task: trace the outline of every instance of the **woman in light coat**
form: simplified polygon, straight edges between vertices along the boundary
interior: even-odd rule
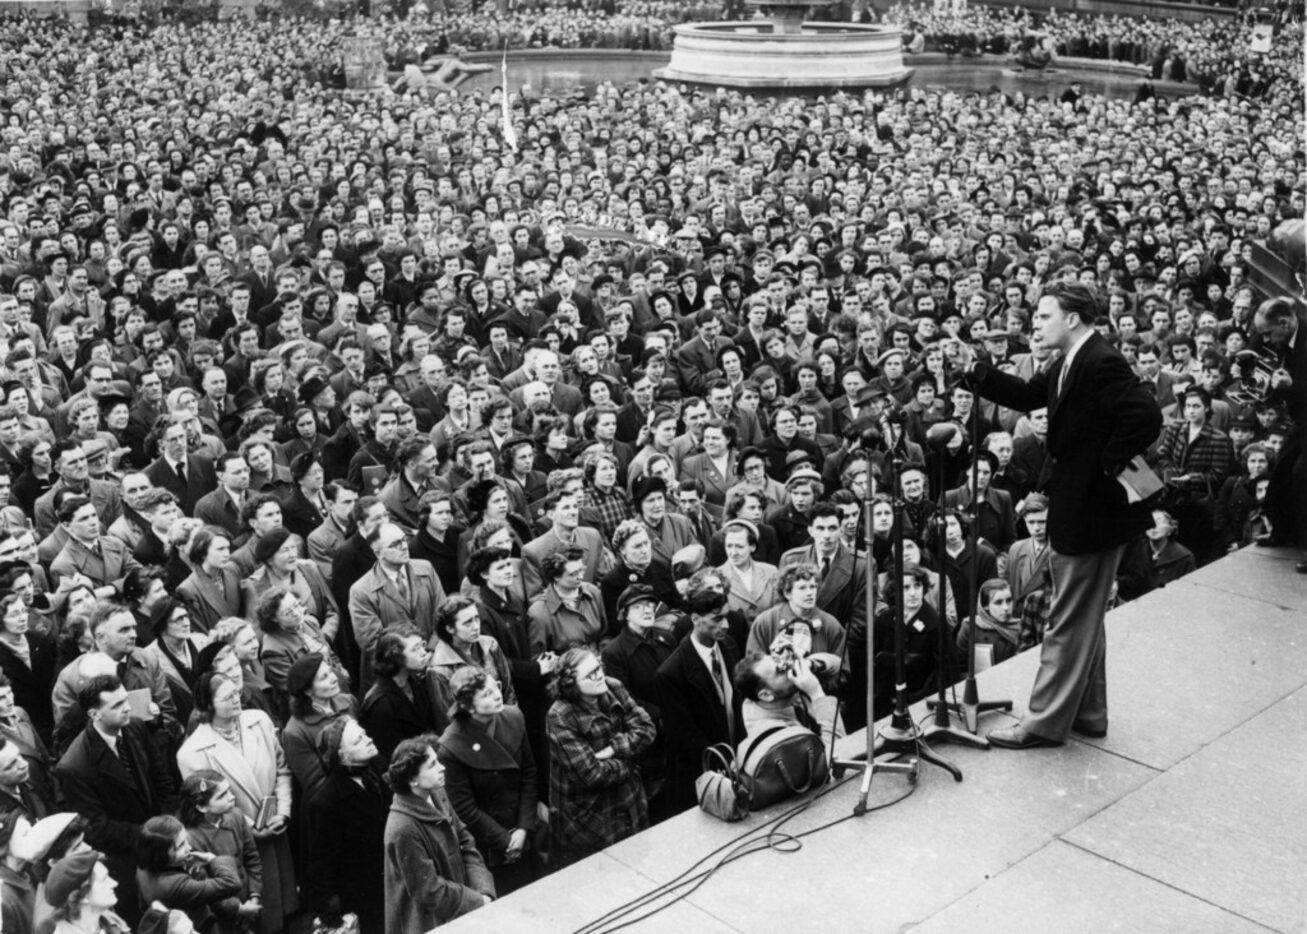
[[[214,671],[201,676],[194,687],[195,706],[203,721],[177,752],[178,765],[183,778],[201,769],[210,769],[227,777],[239,811],[250,822],[263,866],[263,909],[257,929],[264,934],[272,934],[285,928],[286,919],[299,908],[288,831],[292,802],[292,778],[272,721],[263,711],[240,709],[240,685]]]

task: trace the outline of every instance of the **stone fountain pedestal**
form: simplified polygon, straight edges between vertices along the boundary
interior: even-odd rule
[[[672,81],[746,88],[817,88],[884,87],[904,83],[912,74],[903,64],[900,28],[847,23],[803,21],[809,9],[833,2],[826,0],[800,4],[789,0],[751,0],[769,18],[730,22],[685,24],[675,27],[675,41],[670,64],[653,72],[656,78]]]

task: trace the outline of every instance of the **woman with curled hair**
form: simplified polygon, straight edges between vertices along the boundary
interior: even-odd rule
[[[726,492],[726,502],[730,502],[734,495],[753,492],[762,497],[764,510],[787,505],[789,501],[789,495],[783,483],[770,477],[767,472],[767,456],[759,447],[749,447],[740,452],[735,461],[737,482]]]
[[[547,810],[539,807],[536,767],[522,711],[505,704],[498,683],[483,670],[469,666],[456,670],[450,681],[453,720],[441,736],[438,758],[446,770],[446,790],[455,811],[473,835],[502,896],[537,879],[543,870],[539,857],[542,830],[547,826]]]
[[[321,655],[334,670],[343,690],[349,691],[350,679],[348,673],[332,649],[328,637],[295,594],[283,588],[279,587],[262,593],[255,607],[254,617],[262,633],[262,659],[265,675],[269,683],[282,700],[279,706],[284,710],[289,706],[288,674],[294,663],[305,656],[313,654]]]
[[[508,661],[495,637],[482,633],[480,607],[470,598],[460,594],[448,598],[437,610],[435,620],[435,632],[437,639],[430,665],[432,673],[438,680],[438,695],[445,710],[450,704],[449,681],[455,671],[466,664],[487,670],[502,684],[506,703],[517,704]],[[501,552],[487,549],[477,553],[480,561],[488,567],[493,560],[502,561]]]
[[[520,598],[524,606],[527,602],[525,580],[521,565],[521,540],[512,526],[502,520],[488,520],[467,532],[466,550],[460,557],[460,572],[463,577],[459,592],[475,599],[479,585],[473,582],[468,575],[469,555],[490,547],[503,549],[509,551],[516,577],[513,590]]]
[[[223,930],[217,921],[217,915],[234,916],[238,908],[242,886],[238,867],[233,857],[195,850],[182,822],[169,814],[150,818],[142,827],[136,845],[136,878],[142,900],[146,905],[158,901],[168,908],[185,911],[197,928],[204,931]]]
[[[496,894],[495,883],[477,848],[475,839],[455,812],[444,789],[445,771],[437,756],[438,739],[429,735],[404,741],[397,748],[384,778],[394,794],[384,832],[384,856],[385,934],[411,934],[428,931],[491,902]]]
[[[22,507],[29,515],[33,513],[35,502],[52,488],[57,478],[53,465],[52,450],[53,443],[51,439],[34,432],[28,432],[22,436],[17,452],[19,464],[23,467],[13,482],[11,489],[11,498],[14,503]]]
[[[575,862],[648,826],[648,805],[636,763],[640,754],[654,742],[656,731],[653,722],[617,679],[606,678],[599,656],[586,647],[568,650],[560,659],[553,686],[554,700],[547,717],[552,828],[555,850],[561,865]]]
[[[513,513],[512,499],[507,486],[501,479],[495,478],[473,484],[467,491],[467,505],[468,529],[459,535],[459,568],[466,569],[468,556],[478,546],[475,541],[482,526],[491,523],[503,523],[509,527],[516,547],[515,552],[519,555],[521,544],[534,538],[523,509],[523,515]]]
[[[193,688],[195,707],[201,721],[176,754],[178,765],[183,780],[206,768],[220,774],[229,781],[236,807],[254,836],[261,863],[263,911],[259,919],[259,930],[268,934],[282,929],[286,919],[298,906],[288,829],[292,804],[292,777],[288,759],[271,718],[263,711],[242,709],[240,684],[214,670],[199,676]]]
[[[727,492],[736,481],[736,462],[735,447],[737,435],[736,424],[720,419],[712,418],[704,426],[701,441],[703,453],[692,455],[682,462],[679,475],[680,480],[693,479],[702,483],[704,507],[715,523],[720,524],[723,516]]]
[[[582,522],[600,531],[606,541],[610,541],[618,525],[632,516],[632,508],[629,496],[620,483],[620,462],[615,454],[600,451],[587,457],[584,466],[585,485],[582,506]]]
[[[202,650],[195,670],[196,677],[208,670],[219,670],[239,679],[242,684],[242,703],[244,708],[261,710],[268,714],[280,728],[285,719],[285,712],[279,709],[277,693],[267,679],[261,656],[261,638],[256,626],[246,619],[231,617],[222,620],[210,635],[212,641]]]
[[[262,406],[276,415],[281,424],[286,424],[292,416],[296,407],[296,399],[288,385],[288,374],[285,366],[277,356],[255,361],[251,368],[251,385],[254,391],[258,393]]]
[[[223,617],[246,617],[246,601],[241,582],[240,573],[230,561],[231,547],[229,538],[224,534],[205,527],[195,532],[187,547],[187,560],[192,569],[191,574],[178,586],[176,594],[191,612],[191,619],[201,631],[210,632]]]
[[[569,451],[572,440],[568,432],[568,421],[564,416],[550,415],[537,418],[531,433],[536,446],[536,460],[534,465],[536,469],[548,474],[555,470],[571,468],[573,464]]]
[[[290,438],[278,445],[278,461],[292,463],[296,457],[306,453],[320,454],[326,443],[328,437],[319,430],[319,423],[313,409],[307,406],[297,406],[286,421],[290,431]]]
[[[642,519],[634,518],[622,522],[614,532],[613,545],[619,563],[601,579],[600,589],[604,607],[604,615],[609,627],[606,637],[615,637],[620,633],[617,604],[622,592],[634,584],[642,584],[649,587],[663,604],[672,608],[680,607],[682,601],[669,567],[664,563],[653,560],[653,544],[647,527]]]
[[[325,640],[330,643],[335,639],[339,626],[339,610],[327,583],[315,561],[300,558],[302,540],[283,525],[264,534],[254,546],[254,555],[257,565],[244,583],[247,606],[257,606],[263,594],[275,590],[284,590],[294,595],[306,612],[317,624]]]
[[[360,723],[375,742],[383,767],[402,740],[443,730],[449,722],[444,699],[438,691],[438,678],[430,672],[431,652],[414,626],[402,626],[387,631],[380,637],[374,650],[373,672],[376,679],[361,702]]]

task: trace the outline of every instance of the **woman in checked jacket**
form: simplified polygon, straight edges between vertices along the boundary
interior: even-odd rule
[[[560,866],[574,862],[649,826],[647,803],[636,762],[655,739],[655,724],[616,679],[606,678],[600,658],[588,648],[573,648],[560,659],[554,682],[555,700],[548,713],[547,728],[550,752],[550,799],[555,850]]]

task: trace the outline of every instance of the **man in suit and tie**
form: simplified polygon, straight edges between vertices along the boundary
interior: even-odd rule
[[[126,686],[114,675],[102,675],[91,680],[78,694],[78,702],[87,717],[87,727],[74,739],[54,770],[66,807],[79,813],[88,823],[85,842],[105,854],[105,863],[118,885],[118,911],[130,924],[140,917],[140,909],[135,878],[135,849],[142,825],[151,817],[177,811],[176,787],[166,762],[141,723],[134,720]]]
[[[188,412],[172,413],[162,432],[160,440],[160,456],[144,471],[154,486],[173,491],[186,516],[194,515],[196,506],[200,499],[217,487],[217,480],[211,460],[206,455],[189,453],[186,424],[191,417]]]
[[[1174,404],[1176,400],[1174,392],[1175,374],[1163,368],[1161,364],[1161,350],[1156,343],[1147,343],[1140,346],[1136,354],[1136,364],[1140,378],[1154,396],[1160,408],[1164,409]]]
[[[1107,729],[1104,617],[1118,566],[1126,545],[1152,524],[1149,506],[1129,503],[1116,476],[1157,439],[1163,421],[1158,401],[1116,349],[1091,326],[1100,308],[1096,290],[1078,283],[1055,283],[1045,290],[1031,323],[1041,345],[1061,353],[1061,361],[1026,381],[979,362],[968,367],[968,379],[982,396],[1013,409],[1026,412],[1047,404],[1049,411],[1048,451],[1053,461],[1049,491],[1049,560],[1053,582],[1050,620],[1042,646],[1040,665],[1025,716],[1018,725],[989,732],[992,744],[1015,749],[1061,744],[1071,730],[1087,736],[1105,737]]]
[[[782,556],[778,565],[780,572],[794,565],[811,565],[819,570],[819,583],[817,605],[840,621],[848,628],[862,627],[867,624],[866,601],[868,580],[875,577],[874,567],[869,569],[867,558],[853,553],[842,541],[840,510],[834,503],[822,502],[814,505],[809,514],[808,532],[812,544],[787,550]]]
[[[731,674],[740,657],[738,648],[728,635],[727,598],[720,592],[704,589],[691,594],[687,602],[693,628],[676,649],[658,669],[654,682],[668,754],[668,803],[674,813],[695,805],[695,781],[702,770],[702,756],[705,749],[718,743],[737,744],[744,736],[740,697],[731,684]]]
[[[95,596],[102,598],[112,597],[120,592],[124,577],[133,569],[140,566],[127,546],[118,539],[101,534],[100,517],[96,507],[88,498],[72,495],[63,500],[59,509],[59,519],[68,534],[68,539],[49,567],[53,584],[78,575],[90,580],[95,589]]]
[[[379,524],[366,538],[376,558],[374,567],[350,587],[348,603],[351,623],[361,658],[359,695],[366,694],[374,679],[373,671],[374,649],[384,631],[407,625],[415,626],[424,639],[430,639],[434,631],[435,612],[446,596],[438,575],[430,562],[409,557],[407,536],[398,524],[387,521]]]
[[[544,589],[542,570],[545,557],[572,547],[582,550],[584,563],[583,582],[597,585],[606,569],[604,563],[605,547],[600,533],[593,528],[580,526],[581,492],[557,490],[545,499],[545,511],[552,523],[550,529],[522,547],[522,571],[528,601]]]
[[[646,426],[648,416],[653,407],[655,387],[651,378],[639,369],[632,374],[631,391],[631,399],[618,410],[617,440],[634,446],[642,429]]]
[[[278,287],[270,254],[267,248],[261,245],[253,245],[249,251],[250,270],[239,277],[236,282],[243,287],[248,298],[247,308],[262,309],[272,304],[278,296]]]
[[[212,526],[224,529],[230,539],[237,539],[243,531],[241,512],[247,496],[250,477],[249,466],[238,451],[231,451],[223,454],[216,463],[218,487],[201,498],[195,505],[195,517]]]
[[[722,323],[718,314],[710,309],[703,309],[695,315],[696,336],[677,351],[677,365],[682,383],[682,389],[689,394],[699,396],[704,395],[709,374],[717,369],[717,352],[730,344],[730,340],[722,336]]]
[[[96,507],[104,530],[122,514],[120,486],[112,481],[97,480],[90,477],[88,458],[79,443],[65,438],[52,446],[50,454],[60,479],[49,490],[38,498],[34,505],[35,532],[38,541],[42,541],[54,532],[58,521],[55,502],[61,492],[68,492],[88,498]]]

